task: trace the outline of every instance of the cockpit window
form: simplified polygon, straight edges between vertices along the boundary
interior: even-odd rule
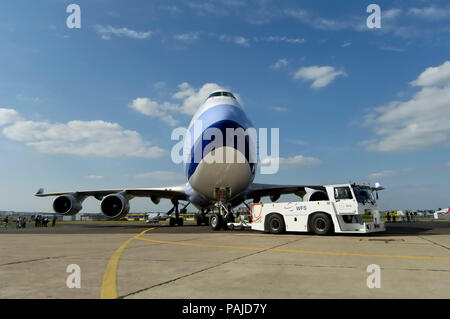
[[[235,98],[233,94],[229,92],[223,92],[223,95],[226,96],[230,97]]]
[[[208,98],[219,96],[223,95],[222,94],[222,92],[216,92],[211,94],[210,94]]]
[[[220,92],[215,92],[209,95],[208,98],[208,99],[212,97],[224,96],[231,97],[235,99],[234,95],[232,93],[223,91],[218,91]]]

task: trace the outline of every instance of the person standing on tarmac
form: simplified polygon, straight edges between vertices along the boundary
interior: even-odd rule
[[[55,227],[56,219],[56,215],[54,215],[52,221],[52,227]]]
[[[7,215],[4,220],[5,225],[4,226],[6,231],[8,228],[9,219]]]

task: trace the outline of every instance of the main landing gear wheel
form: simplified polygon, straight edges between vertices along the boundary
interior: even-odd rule
[[[210,225],[212,230],[220,230],[223,226],[224,223],[223,220],[222,216],[218,214],[213,214],[210,218]]]
[[[171,217],[169,220],[169,226],[172,227],[176,225],[181,226],[183,226],[183,223],[184,221],[182,217],[177,218]]]
[[[204,225],[207,226],[209,225],[209,221],[208,217],[204,216],[205,217],[199,216],[198,216],[196,221],[198,226]]]

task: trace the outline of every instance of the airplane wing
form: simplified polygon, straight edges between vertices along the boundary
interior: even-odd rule
[[[112,194],[123,192],[131,197],[140,197],[161,198],[165,198],[177,200],[188,200],[188,196],[185,192],[185,185],[179,185],[179,186],[156,188],[130,188],[120,189],[98,190],[79,191],[69,192],[45,193],[43,189],[40,189],[34,196],[40,197],[59,196],[63,195],[74,194],[80,197],[88,197],[92,196],[100,200],[105,196]]]
[[[281,195],[288,194],[294,194],[298,196],[303,197],[306,193],[306,188],[321,190],[325,190],[324,186],[310,185],[284,185],[270,184],[266,184],[252,183],[243,195],[243,200],[250,199],[258,199],[262,197],[269,196],[277,198]]]

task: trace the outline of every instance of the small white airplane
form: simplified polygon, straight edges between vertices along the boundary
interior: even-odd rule
[[[169,216],[165,213],[148,213],[146,217],[146,223],[157,223],[161,221],[163,221],[169,218]]]
[[[269,196],[272,201],[277,201],[281,194],[295,194],[302,197],[306,194],[305,187],[320,190],[321,186],[301,185],[278,185],[253,183],[256,170],[256,163],[250,159],[250,150],[255,149],[257,141],[249,135],[245,139],[245,152],[233,142],[228,144],[224,137],[223,147],[213,149],[208,152],[208,145],[211,141],[204,138],[205,131],[211,127],[220,130],[225,138],[227,128],[240,129],[246,130],[253,127],[243,109],[231,92],[220,90],[211,93],[193,117],[188,129],[191,138],[184,141],[184,152],[191,160],[184,165],[188,183],[183,185],[157,188],[135,188],[46,193],[41,189],[34,195],[39,197],[58,196],[53,203],[53,208],[56,213],[63,215],[74,215],[82,209],[82,203],[87,197],[92,196],[101,201],[101,210],[103,214],[112,219],[118,219],[128,214],[130,208],[129,201],[135,197],[149,197],[153,203],[158,204],[161,198],[170,199],[174,206],[167,214],[176,216],[170,219],[170,225],[182,225],[183,221],[179,216],[178,201],[186,201],[184,208],[191,203],[201,211],[200,223],[209,224],[214,231],[226,227],[226,223],[232,219],[233,215],[232,209],[250,199],[254,202],[259,202],[263,196]],[[211,162],[211,157],[215,152],[231,153],[233,158],[239,158],[245,160],[229,162]],[[201,122],[202,131],[196,133],[195,129],[197,122]],[[204,214],[209,212],[214,212],[209,221]],[[201,154],[198,159],[196,154]]]
[[[434,219],[450,219],[450,207],[443,209],[434,212]]]

